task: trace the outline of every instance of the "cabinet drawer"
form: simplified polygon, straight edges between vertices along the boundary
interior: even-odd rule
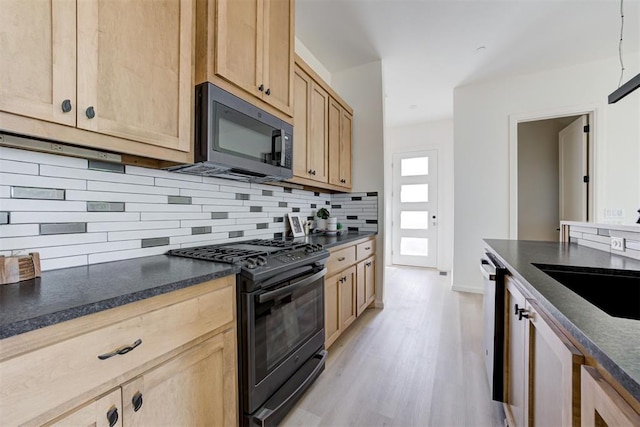
[[[36,424],[71,408],[73,404],[115,386],[146,369],[159,358],[201,336],[234,320],[235,306],[235,293],[232,278],[228,285],[198,296],[146,312],[133,314],[118,317],[113,324],[84,334],[75,336],[0,363],[0,381],[2,385],[0,392],[0,410],[7,425]],[[139,345],[132,349],[102,360],[98,356],[131,346],[139,340]],[[132,306],[146,302],[142,301],[130,305]]]
[[[356,254],[358,262],[359,261],[363,260],[371,255],[375,252],[375,240],[371,240],[357,245],[356,250]]]
[[[327,262],[328,275],[340,271],[356,262],[356,246],[351,246],[346,248],[337,250],[334,252],[332,252]]]

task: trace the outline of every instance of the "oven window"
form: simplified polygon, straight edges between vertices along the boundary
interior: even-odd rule
[[[324,296],[323,292],[324,280],[320,279],[311,285],[279,299],[262,303],[256,302],[255,339],[256,350],[255,354],[256,374],[258,381],[265,377],[279,365],[281,361],[295,351],[310,338],[323,328],[324,316]]]

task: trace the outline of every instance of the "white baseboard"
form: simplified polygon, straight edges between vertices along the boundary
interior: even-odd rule
[[[468,286],[454,285],[456,284],[452,285],[452,290],[459,292],[466,292],[470,293],[483,294],[483,290],[480,288]]]

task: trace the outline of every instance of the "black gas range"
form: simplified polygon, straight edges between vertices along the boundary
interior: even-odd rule
[[[251,282],[252,289],[243,289],[243,291],[253,291],[265,286],[264,282],[281,274],[289,272],[298,268],[320,262],[329,256],[328,251],[324,249],[322,245],[302,242],[279,240],[255,239],[245,241],[170,250],[168,253],[171,255],[203,260],[236,264],[241,266],[241,274]]]
[[[171,250],[170,255],[241,265],[241,271],[237,277],[238,339],[240,419],[243,426],[264,426],[277,425],[324,369],[327,353],[324,349],[324,277],[327,271],[324,265],[329,254],[321,245],[292,241],[255,239],[246,241]]]

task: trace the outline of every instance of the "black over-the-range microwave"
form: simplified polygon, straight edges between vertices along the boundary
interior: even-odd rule
[[[292,177],[293,157],[293,126],[286,122],[238,97],[210,83],[206,82],[196,86],[195,95],[195,131],[194,164],[171,167],[169,169],[177,172],[208,176],[215,176],[242,181],[261,182],[284,180]]]

